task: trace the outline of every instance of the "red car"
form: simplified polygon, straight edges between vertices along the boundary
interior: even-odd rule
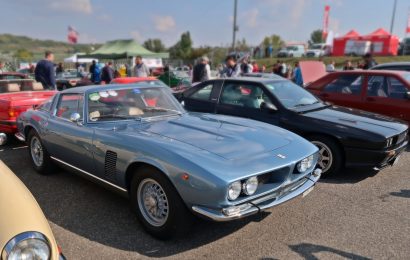
[[[400,71],[394,71],[358,70],[352,71],[334,72],[326,75],[313,82],[306,87],[311,92],[319,97],[323,100],[328,101],[336,105],[364,110],[388,116],[406,121],[410,124],[410,72]]]
[[[11,135],[17,132],[16,124],[16,120],[19,114],[31,108],[35,105],[39,105],[53,96],[57,92],[54,90],[44,90],[42,84],[30,79],[0,79],[0,133],[3,133]]]
[[[0,80],[4,80],[21,79],[27,79],[28,77],[28,75],[26,74],[14,72],[3,72],[5,73],[0,73]]]

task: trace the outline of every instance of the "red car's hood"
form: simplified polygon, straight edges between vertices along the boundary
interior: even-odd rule
[[[327,74],[326,70],[325,65],[323,62],[317,61],[300,61],[299,64],[301,70],[303,81],[305,85],[315,81],[320,78]]]
[[[14,104],[15,105],[31,105],[38,104],[51,97],[57,92],[55,91],[24,91],[20,92],[17,92],[0,94],[0,101],[7,101]]]

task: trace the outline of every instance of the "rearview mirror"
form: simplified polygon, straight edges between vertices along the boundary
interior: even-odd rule
[[[78,113],[72,113],[70,116],[70,121],[74,123],[79,123],[79,122],[81,118],[80,114]]]
[[[261,109],[264,110],[268,111],[269,112],[276,112],[278,110],[276,106],[271,103],[262,102],[260,106]]]

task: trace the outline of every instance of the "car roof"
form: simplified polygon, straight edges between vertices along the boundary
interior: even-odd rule
[[[349,74],[357,74],[376,75],[383,75],[385,74],[390,75],[394,74],[395,75],[401,75],[406,73],[410,73],[408,71],[392,70],[351,70],[347,71],[336,71],[326,74],[326,76],[332,75]]]
[[[388,62],[390,63],[385,63],[379,64],[371,68],[372,69],[378,68],[380,67],[384,67],[389,66],[387,67],[398,66],[410,66],[410,62]]]
[[[244,81],[248,82],[263,83],[275,81],[283,81],[287,80],[285,78],[281,79],[275,78],[254,77],[246,77],[246,76],[244,77],[226,78],[216,79],[219,80],[226,80],[242,82]]]
[[[113,79],[112,83],[124,84],[133,83],[144,81],[153,81],[158,79],[154,77],[120,77],[122,78],[117,78]]]
[[[109,90],[115,90],[133,88],[153,88],[153,86],[148,84],[144,84],[138,83],[140,84],[126,84],[128,85],[120,84],[111,84],[97,85],[93,85],[78,87],[70,88],[60,92],[61,93],[66,94],[70,94],[70,93],[74,94],[90,92],[95,92]],[[155,86],[155,88],[164,88],[166,87],[160,86]]]

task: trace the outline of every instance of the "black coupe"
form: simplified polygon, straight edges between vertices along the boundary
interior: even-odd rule
[[[259,78],[243,77],[244,78],[210,80],[199,84],[182,93],[180,100],[187,110],[197,112],[203,112],[223,114],[244,117],[273,124],[294,132],[308,139],[320,149],[320,158],[318,164],[324,174],[338,172],[343,166],[350,167],[364,167],[379,170],[396,162],[401,152],[406,148],[408,140],[407,134],[408,126],[404,123],[388,117],[363,111],[331,105],[323,102],[312,94],[288,80],[282,79]]]

